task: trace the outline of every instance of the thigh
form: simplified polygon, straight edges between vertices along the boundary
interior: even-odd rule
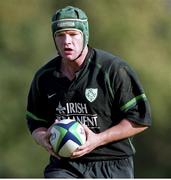
[[[125,158],[123,159],[117,160],[111,163],[110,169],[112,178],[134,178],[134,171],[133,158],[131,157],[127,157],[129,158]]]
[[[99,161],[93,162],[91,163],[91,167],[87,173],[89,173],[89,176],[93,178],[134,178],[134,174],[133,161],[132,157],[129,158],[119,159],[107,161]]]
[[[50,171],[44,172],[44,177],[47,178],[67,178],[72,179],[73,178],[77,178],[79,177],[75,174],[69,171],[64,169],[58,169],[60,168]]]
[[[84,168],[81,163],[78,163],[67,160],[68,159],[62,160],[53,160],[55,159],[51,160],[50,164],[45,168],[44,175],[45,178],[71,178],[69,179],[76,178],[84,178]]]

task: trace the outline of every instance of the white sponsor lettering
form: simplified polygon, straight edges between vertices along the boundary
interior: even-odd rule
[[[81,113],[88,113],[87,109],[86,104],[80,103],[66,103],[67,111],[68,114],[76,113],[80,114]]]
[[[84,103],[66,103],[66,106],[62,106],[60,102],[59,101],[58,107],[56,109],[56,118],[60,120],[65,119],[73,119],[81,123],[86,125],[91,128],[99,128],[98,125],[97,118],[97,114],[89,114],[88,112],[87,105]]]

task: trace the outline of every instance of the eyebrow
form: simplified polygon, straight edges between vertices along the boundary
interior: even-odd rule
[[[58,35],[62,34],[66,34],[69,33],[67,34],[71,33],[75,33],[76,34],[81,33],[81,31],[73,29],[74,30],[71,29],[67,29],[69,30],[62,30],[55,33],[55,35],[59,34]]]

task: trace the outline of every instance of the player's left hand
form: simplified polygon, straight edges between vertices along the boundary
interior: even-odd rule
[[[100,135],[95,133],[89,129],[86,125],[83,125],[86,135],[87,138],[85,144],[81,146],[78,147],[76,151],[74,151],[71,157],[72,159],[77,158],[89,153],[93,150],[100,145]]]

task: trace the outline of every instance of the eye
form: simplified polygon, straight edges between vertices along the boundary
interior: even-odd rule
[[[75,36],[79,34],[75,32],[70,32],[72,33],[68,33],[72,36]]]
[[[57,37],[61,37],[64,36],[64,33],[57,33],[56,35]]]

